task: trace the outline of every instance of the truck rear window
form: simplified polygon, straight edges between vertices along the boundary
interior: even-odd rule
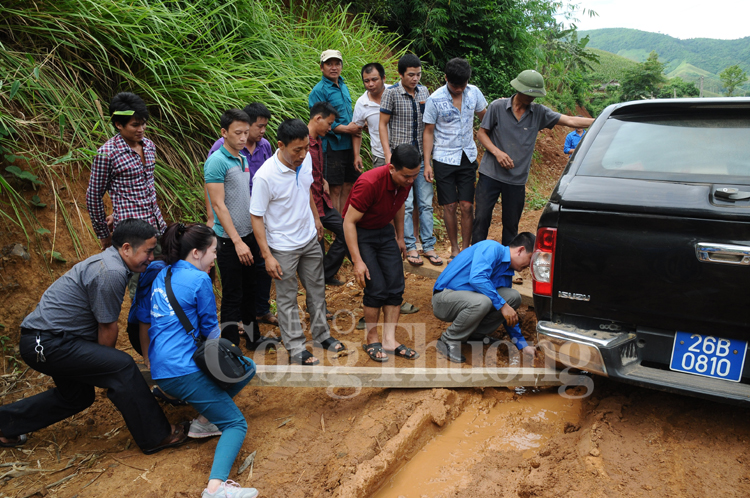
[[[690,119],[683,115],[675,116],[610,117],[595,137],[581,165],[578,175],[698,182],[712,182],[721,176],[723,182],[743,183],[750,180],[750,118],[735,115],[727,117],[713,114]]]

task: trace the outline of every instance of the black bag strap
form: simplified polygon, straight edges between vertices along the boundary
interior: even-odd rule
[[[172,290],[171,282],[172,270],[170,265],[167,271],[165,282],[165,288],[170,305],[188,334],[195,341],[196,345],[200,344],[197,337],[191,332],[195,329],[184,312]]]

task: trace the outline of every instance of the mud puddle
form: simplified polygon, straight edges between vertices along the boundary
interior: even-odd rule
[[[522,451],[524,458],[529,458],[551,437],[563,433],[566,423],[577,424],[582,406],[580,400],[564,398],[554,391],[524,395],[512,401],[488,404],[485,400],[473,403],[459,416],[421,449],[411,460],[401,467],[372,498],[436,498],[444,496],[455,490],[467,487],[472,481],[471,468],[488,454],[501,452]]]

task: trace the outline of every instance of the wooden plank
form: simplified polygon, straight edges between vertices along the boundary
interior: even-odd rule
[[[289,387],[347,387],[362,388],[366,387],[387,388],[456,388],[479,387],[515,387],[519,386],[532,387],[571,385],[579,384],[577,377],[554,369],[513,367],[507,368],[438,368],[352,367],[336,367],[289,365],[258,365],[256,375],[250,385],[258,386]]]

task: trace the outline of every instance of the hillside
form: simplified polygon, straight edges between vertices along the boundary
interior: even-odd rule
[[[642,63],[651,51],[656,51],[661,61],[667,63],[666,72],[669,78],[678,76],[687,81],[699,82],[700,76],[704,76],[704,89],[710,92],[720,92],[721,84],[718,75],[726,67],[737,64],[744,70],[750,72],[750,37],[734,40],[721,40],[700,38],[684,40],[671,37],[667,35],[623,28],[609,28],[596,30],[580,31],[579,36],[589,36],[588,48],[600,49]],[[750,91],[750,85],[746,84],[743,88]]]
[[[593,48],[587,48],[587,51],[594,53],[599,57],[599,62],[591,64],[593,70],[592,77],[593,81],[600,84],[604,84],[613,80],[621,80],[626,71],[636,66],[636,62],[630,59],[604,50]]]

